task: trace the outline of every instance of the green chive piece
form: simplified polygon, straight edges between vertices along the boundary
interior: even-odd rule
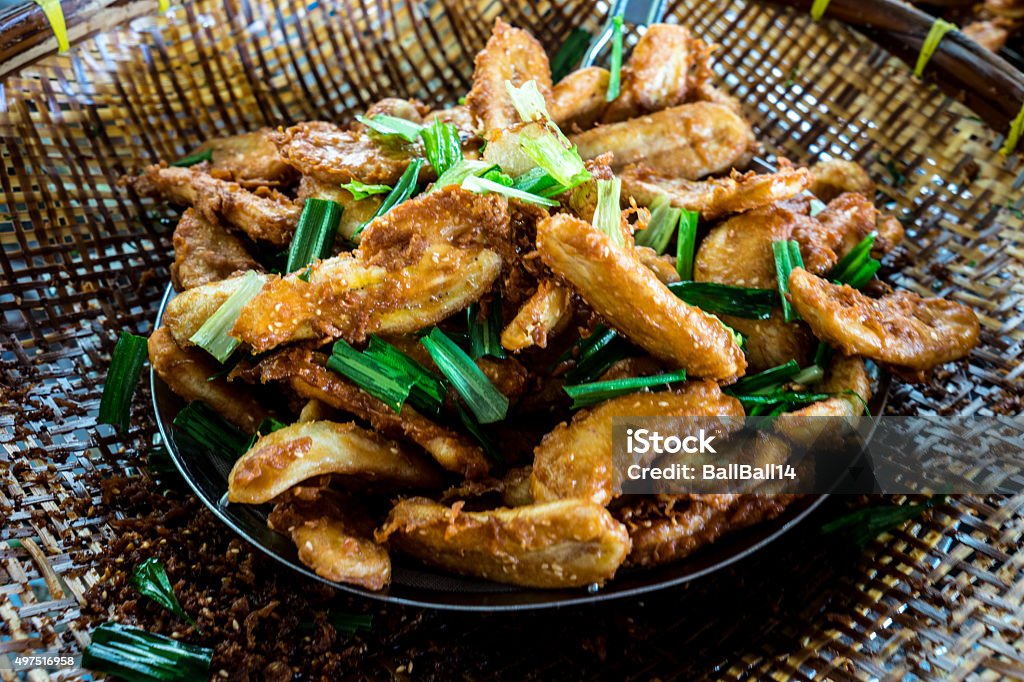
[[[114,426],[122,433],[128,431],[131,403],[142,368],[147,358],[147,339],[130,333],[126,331],[122,331],[112,353],[111,361],[104,384],[97,422]]]
[[[334,201],[308,197],[305,201],[290,248],[286,267],[288,274],[308,267],[315,261],[329,256],[343,212],[343,207]]]
[[[540,167],[547,171],[555,181],[567,189],[571,189],[589,180],[591,176],[577,150],[550,120],[543,127],[533,126],[525,128],[520,132],[519,139],[520,148]]]
[[[508,398],[498,391],[487,377],[476,365],[468,354],[460,348],[440,329],[434,328],[430,333],[419,340],[426,347],[438,368],[465,401],[468,408],[482,425],[505,419],[509,404]]]
[[[514,179],[512,186],[515,189],[547,198],[559,195],[565,192],[566,188],[558,183],[544,168],[536,167]]]
[[[823,380],[824,374],[824,368],[818,365],[814,364],[802,369],[790,379],[791,383],[803,385],[807,385],[819,383]]]
[[[420,138],[420,134],[424,126],[408,120],[384,114],[379,114],[370,119],[362,115],[358,115],[354,118],[375,134],[386,137],[398,137],[410,143],[416,143]]]
[[[839,261],[829,274],[828,278],[837,284],[846,284],[857,289],[862,288],[874,275],[880,267],[880,262],[872,257],[870,253],[875,241],[877,234],[872,232],[864,238]]]
[[[425,162],[423,158],[415,158],[410,163],[400,178],[372,217],[357,228],[353,236],[359,235],[372,220],[385,214],[397,205],[409,199],[415,191],[417,186],[419,173]]]
[[[354,179],[349,182],[341,185],[341,188],[350,192],[356,201],[362,200],[370,196],[375,195],[389,193],[393,187],[382,184],[366,184]]]
[[[622,16],[618,15],[613,18],[612,47],[610,62],[610,76],[609,83],[606,95],[606,101],[610,102],[616,99],[620,93],[621,85],[621,72],[623,56],[623,20]]]
[[[784,321],[788,323],[801,319],[791,304],[787,296],[789,290],[788,279],[794,267],[802,267],[802,259],[799,253],[799,245],[794,240],[774,241],[772,247],[776,267],[777,283]]]
[[[546,108],[546,103],[535,80],[531,80],[518,87],[514,86],[510,81],[506,79],[505,84],[506,91],[523,122],[538,121],[549,121],[550,117]]]
[[[695,211],[683,210],[680,217],[679,230],[677,240],[677,272],[681,280],[692,280],[694,257],[699,213]]]
[[[131,583],[142,595],[148,597],[164,608],[182,618],[194,626],[196,625],[195,621],[185,612],[175,594],[163,565],[160,560],[151,556],[136,566],[131,575]]]
[[[92,641],[83,653],[82,668],[113,675],[127,682],[150,682],[157,680],[168,682],[187,682],[209,678],[213,649],[185,643],[137,628],[111,622],[99,626],[91,633]]]
[[[572,72],[581,61],[592,40],[591,34],[583,28],[574,28],[551,61],[552,80],[556,83]]]
[[[760,404],[773,405],[780,402],[786,402],[796,404],[804,404],[816,402],[830,398],[833,394],[827,393],[795,392],[796,391],[773,391],[768,393],[760,394],[736,395],[737,399],[746,406]]]
[[[411,377],[374,357],[358,351],[344,340],[339,340],[334,343],[331,356],[327,362],[327,368],[351,380],[360,388],[380,400],[399,413],[408,397],[414,381]]]
[[[923,43],[914,68],[914,75],[918,78],[923,78],[925,68],[944,37],[950,31],[958,30],[957,25],[941,18],[936,18],[931,27]]]
[[[665,195],[659,195],[649,208],[651,212],[651,217],[647,227],[636,234],[635,241],[637,245],[652,248],[658,255],[662,255],[668,246],[676,228],[679,223],[682,210],[672,206]]]
[[[434,169],[438,176],[442,176],[444,172],[463,160],[460,138],[457,128],[453,125],[448,123],[442,123],[436,116],[431,126],[424,126],[420,132],[427,158],[430,164]]]
[[[944,494],[931,497],[926,503],[904,505],[884,506],[869,506],[849,513],[822,526],[822,534],[831,534],[842,531],[848,532],[857,546],[864,547],[872,540],[882,534],[896,529],[919,516],[926,510],[943,504],[948,497]]]
[[[487,316],[481,319],[479,303],[475,303],[467,308],[467,325],[469,336],[470,355],[474,360],[487,355],[501,360],[507,357],[500,340],[502,325],[500,301],[494,300],[489,307]]]
[[[477,193],[493,193],[498,194],[527,203],[550,207],[558,206],[559,202],[524,192],[481,177],[469,176],[464,179],[461,185],[463,189]]]
[[[186,156],[170,163],[171,166],[180,167],[189,167],[205,161],[208,162],[212,162],[213,156],[213,149],[207,149]]]
[[[728,389],[730,393],[737,395],[747,395],[762,392],[775,390],[789,382],[800,370],[798,363],[793,359],[783,364],[743,378]]]
[[[459,185],[469,176],[486,176],[493,171],[500,173],[500,167],[491,163],[479,160],[471,160],[463,159],[443,172],[433,184],[429,191],[432,192],[448,186]]]
[[[175,435],[192,444],[225,460],[233,461],[247,450],[250,437],[244,433],[203,402],[193,401],[180,411],[173,420]]]
[[[364,353],[412,380],[408,399],[415,409],[438,417],[443,409],[447,392],[443,383],[436,375],[423,365],[387,342],[374,335],[370,339],[367,349]]]
[[[494,441],[477,420],[462,406],[461,401],[456,403],[458,414],[463,425],[466,429],[481,446],[486,456],[493,461],[503,465],[504,458]]]
[[[568,386],[562,388],[573,400],[572,408],[577,409],[593,405],[620,396],[636,392],[642,389],[684,381],[686,377],[685,369],[679,371],[652,376],[627,378]]]
[[[371,631],[373,618],[372,614],[335,613],[331,612],[327,618],[336,631],[342,632],[348,634],[354,634],[360,631]]]
[[[626,243],[621,226],[622,217],[620,208],[621,178],[617,177],[610,180],[597,180],[597,203],[593,219],[593,225],[610,238],[613,243],[620,248],[624,248]]]
[[[255,446],[260,437],[264,436],[286,427],[288,425],[272,417],[266,417],[260,423],[248,443],[245,450],[247,452]]]
[[[191,342],[205,350],[222,364],[226,361],[240,344],[230,333],[242,310],[261,290],[265,281],[263,276],[253,271],[249,271],[243,277],[238,287],[190,338]]]
[[[591,334],[577,342],[574,347],[578,352],[576,360],[576,366],[564,374],[566,381],[571,384],[580,384],[592,382],[603,374],[613,365],[628,356],[632,347],[628,341],[613,330],[599,324]],[[570,349],[562,359],[568,359],[574,349]]]
[[[708,282],[679,281],[666,285],[674,294],[685,302],[707,312],[751,319],[768,319],[777,302],[777,293],[773,290],[738,287]]]

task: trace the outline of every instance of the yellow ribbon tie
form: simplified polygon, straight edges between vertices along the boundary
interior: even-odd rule
[[[831,0],[813,0],[811,11],[811,16],[814,21],[819,21],[824,15]]]
[[[1011,124],[1003,146],[1000,150],[1000,153],[1005,156],[1009,156],[1015,149],[1024,131],[1024,103],[1022,103],[1021,109]]]
[[[69,44],[64,14],[61,5],[60,0],[33,0],[41,8],[50,24],[58,45],[58,51],[63,52],[69,49]]]
[[[948,32],[959,29],[956,24],[940,19],[936,19],[932,25],[920,51],[914,71],[914,75],[919,78],[923,77],[924,70],[941,41]]]

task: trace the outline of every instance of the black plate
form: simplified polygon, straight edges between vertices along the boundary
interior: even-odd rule
[[[184,404],[151,369],[150,376],[156,422],[172,459],[193,491],[216,516],[239,535],[267,554],[293,570],[343,591],[391,603],[443,609],[496,611],[532,609],[588,603],[632,597],[681,584],[718,570],[755,552],[795,526],[824,501],[825,495],[804,498],[790,506],[780,517],[731,534],[684,560],[657,568],[620,570],[614,579],[603,587],[550,590],[523,588],[463,577],[422,566],[398,556],[394,557],[391,586],[384,591],[375,592],[322,579],[300,563],[294,546],[290,539],[269,529],[265,524],[268,508],[226,503],[227,479],[233,462],[216,460],[209,455],[178,443],[173,438],[172,421]],[[880,414],[887,397],[889,382],[884,377],[870,406],[872,414]],[[156,319],[159,326],[165,309],[174,292],[169,285]]]

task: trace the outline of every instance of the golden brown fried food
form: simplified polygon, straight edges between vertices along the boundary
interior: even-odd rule
[[[472,88],[466,98],[466,104],[479,122],[485,137],[490,138],[489,131],[502,129],[519,122],[520,118],[506,90],[505,82],[509,81],[518,88],[531,80],[535,81],[539,91],[547,100],[550,96],[552,87],[549,61],[543,47],[533,36],[498,19],[495,23],[492,34],[483,50],[476,55]]]
[[[177,292],[225,279],[237,272],[250,270],[261,271],[262,267],[249,253],[244,242],[217,223],[212,222],[190,208],[184,212],[174,232],[173,241],[175,260],[170,266],[172,282]]]
[[[875,208],[871,201],[861,194],[843,193],[833,199],[817,217],[823,229],[823,234],[828,235],[828,244],[840,257],[852,249],[868,234],[875,232],[876,236],[871,253],[879,257],[891,250],[902,241],[904,232],[901,224],[897,219],[883,214]]]
[[[302,349],[291,349],[265,359],[255,368],[262,383],[274,381],[287,381],[292,389],[302,397],[318,400],[334,408],[351,414],[370,423],[372,427],[386,437],[407,439],[421,446],[446,470],[458,473],[470,479],[479,479],[488,473],[490,465],[482,450],[467,437],[435,423],[421,415],[408,405],[404,405],[400,414],[378,399],[363,391],[347,380],[325,368],[326,358]]]
[[[649,26],[634,48],[628,60],[621,70],[621,88],[619,96],[608,105],[602,120],[606,123],[618,122],[644,113],[656,111],[681,104],[686,100],[689,71],[694,58],[694,41],[685,27],[678,25],[654,24]]]
[[[370,184],[394,184],[401,176],[412,159],[418,152],[419,146],[399,140],[381,140],[359,130],[349,131],[327,122],[303,122],[275,134],[274,139],[282,158],[304,175],[310,176],[324,184],[342,184],[355,180]],[[421,178],[426,176],[421,170]]]
[[[387,97],[373,103],[366,111],[364,115],[366,119],[372,119],[378,115],[385,115],[400,118],[417,123],[422,123],[426,120],[425,116],[429,109],[426,105],[417,100]],[[357,123],[352,128],[356,129],[365,130],[365,126],[361,123]]]
[[[642,162],[661,175],[695,180],[710,174],[720,173],[745,164],[755,144],[750,123],[725,106],[702,102],[682,105],[617,123],[599,126],[569,137],[585,160],[610,151],[614,156],[613,169],[617,171],[630,164]]]
[[[380,590],[389,583],[391,572],[390,558],[386,549],[373,541],[373,522],[365,512],[350,500],[329,489],[300,487],[292,490],[283,501],[279,502],[268,517],[268,524],[270,528],[289,535],[297,547],[299,560],[321,577],[336,582],[354,584],[373,590]]]
[[[261,437],[252,448],[238,459],[229,475],[228,497],[231,502],[258,504],[270,501],[290,488],[308,479],[325,474],[333,474],[413,488],[439,488],[442,480],[437,470],[418,455],[403,448],[397,443],[350,423],[315,421],[293,424]]]
[[[549,116],[562,129],[567,131],[588,129],[599,121],[607,105],[606,96],[610,75],[606,69],[598,67],[586,67],[570,73],[554,86],[548,105]]]
[[[213,313],[240,287],[243,281],[243,276],[234,276],[227,279],[191,288],[177,295],[168,302],[162,321],[169,330],[177,343],[183,347],[193,345],[190,339]]]
[[[841,194],[848,192],[861,194],[867,197],[873,197],[875,193],[875,185],[863,167],[855,162],[841,159],[832,159],[815,163],[811,168],[813,180],[810,190],[818,199],[826,203],[830,202]]]
[[[622,173],[622,193],[624,197],[633,197],[639,205],[651,205],[658,196],[666,197],[672,206],[699,212],[702,219],[707,220],[764,206],[795,196],[808,187],[811,181],[811,173],[806,169],[783,165],[777,173],[759,175],[753,172],[743,174],[734,170],[729,177],[695,181],[679,178],[663,177],[642,164],[625,168]]]
[[[193,153],[210,151],[212,156],[210,164],[211,169],[228,173],[237,182],[248,181],[248,184],[286,184],[294,178],[295,171],[282,160],[272,139],[273,131],[267,127],[253,132],[213,139],[198,147]]]
[[[572,316],[571,291],[566,287],[548,280],[540,282],[536,291],[521,307],[514,318],[504,329],[501,336],[501,343],[504,348],[513,352],[522,350],[531,346],[546,347],[550,335],[556,333],[568,323]]]
[[[383,527],[376,533],[376,538],[427,563],[459,573],[524,586],[552,588],[600,584],[612,577],[628,553],[630,545],[626,530],[603,507],[583,500],[569,500],[476,512],[462,512],[461,503],[448,507],[423,498],[412,498],[397,503]]]
[[[237,228],[254,240],[265,241],[276,246],[288,246],[294,232],[301,210],[294,202],[278,192],[265,188],[250,192],[237,183],[215,178],[196,167],[191,168],[151,166],[130,181],[135,190],[144,195],[160,197],[172,204],[189,205],[209,221],[222,223]]]
[[[655,250],[649,247],[637,246],[635,250],[638,258],[646,267],[652,271],[661,282],[668,284],[680,281],[674,257],[668,254],[659,256]]]
[[[298,187],[297,198],[300,202],[307,198],[315,198],[333,201],[339,204],[343,210],[337,230],[337,236],[341,238],[335,240],[335,252],[339,251],[344,242],[358,242],[361,237],[355,234],[359,227],[371,220],[383,202],[383,195],[372,195],[360,200],[355,200],[351,192],[338,185],[325,184],[318,181],[309,176],[303,176]]]
[[[252,394],[248,387],[233,385],[223,378],[210,381],[210,377],[220,372],[222,367],[202,349],[182,349],[165,326],[153,331],[148,340],[148,353],[151,366],[173,392],[188,401],[201,400],[227,419],[249,433],[255,432],[260,422],[272,414]]]
[[[605,506],[612,499],[613,467],[612,419],[616,417],[649,416],[673,417],[677,416],[700,417],[743,417],[744,411],[738,400],[723,394],[715,382],[688,382],[676,390],[654,393],[637,393],[618,397],[577,413],[570,422],[561,424],[545,437],[535,450],[531,489],[534,499],[540,502],[579,497]]]
[[[534,503],[530,485],[532,470],[532,466],[524,466],[508,470],[502,481],[502,494],[504,504],[510,507],[516,507],[529,505]]]
[[[728,383],[744,373],[746,365],[742,351],[736,343],[730,330],[718,319],[680,300],[641,262],[632,247],[619,248],[603,233],[589,224],[565,214],[559,214],[541,221],[537,228],[537,247],[545,263],[557,274],[572,284],[580,294],[601,316],[633,342],[674,367],[685,368],[691,376],[716,379]]]
[[[405,202],[374,221],[363,232],[359,250],[312,264],[307,282],[298,273],[270,279],[259,294],[244,307],[231,334],[262,352],[284,343],[311,339],[323,342],[341,337],[357,343],[372,333],[396,334],[415,331],[436,323],[471,304],[488,291],[500,273],[503,260],[501,254],[484,246],[508,239],[509,214],[505,199],[497,195],[477,195],[453,186]]]
[[[790,295],[794,306],[818,338],[850,355],[857,355],[883,363],[916,370],[928,370],[940,364],[965,357],[979,341],[980,325],[974,311],[964,305],[938,298],[923,298],[910,292],[900,291],[874,300],[845,285],[838,286],[796,267],[789,278]]]
[[[814,336],[806,326],[798,323],[785,323],[780,309],[776,308],[768,319],[758,320],[722,315],[723,322],[747,338],[744,348],[749,372],[758,372],[795,360],[802,367],[809,363],[815,346]]]

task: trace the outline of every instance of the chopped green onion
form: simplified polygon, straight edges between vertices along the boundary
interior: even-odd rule
[[[420,138],[420,134],[424,126],[408,120],[384,114],[379,114],[370,119],[362,115],[357,115],[355,119],[377,134],[383,136],[397,136],[410,143],[416,143]]]
[[[230,333],[242,310],[261,290],[265,281],[263,276],[253,271],[249,271],[242,278],[238,287],[218,308],[190,338],[191,342],[205,350],[221,363],[225,362],[240,344]]]
[[[104,384],[97,422],[115,426],[122,433],[128,430],[132,398],[144,363],[147,357],[147,339],[130,333],[126,331],[122,331],[112,353],[111,361]]]
[[[131,575],[131,583],[142,595],[148,597],[164,608],[182,618],[194,626],[196,625],[195,621],[185,612],[175,594],[163,565],[160,560],[151,556],[136,566]]]
[[[753,405],[760,404],[773,405],[780,402],[803,404],[816,402],[830,398],[833,395],[829,393],[817,393],[786,391],[779,390],[766,393],[739,395],[734,396],[745,405]]]
[[[500,342],[502,326],[500,301],[491,301],[486,318],[480,319],[480,305],[475,303],[467,308],[467,324],[469,336],[470,355],[474,359],[486,356],[490,356],[500,359],[506,358],[506,353]]]
[[[923,78],[925,68],[944,37],[950,31],[958,30],[958,26],[954,23],[945,20],[941,18],[936,18],[933,23],[923,43],[914,68],[914,75],[918,78]]]
[[[590,179],[591,175],[576,149],[561,132],[553,122],[549,121],[542,126],[532,126],[524,128],[519,134],[519,144],[523,151],[540,167],[547,171],[555,181],[567,189],[571,189]]]
[[[597,179],[597,200],[595,212],[593,218],[593,225],[610,238],[613,243],[620,248],[624,248],[626,244],[621,225],[622,217],[620,207],[621,178],[615,177],[610,180]]]
[[[390,344],[374,335],[370,337],[369,345],[365,353],[413,380],[408,399],[417,410],[437,416],[441,414],[445,402],[446,390],[441,380],[432,372],[420,363]]]
[[[588,406],[654,386],[665,385],[685,380],[686,376],[685,369],[674,372],[652,376],[627,378],[568,386],[563,389],[573,400],[572,408],[576,409]]]
[[[677,241],[677,260],[676,269],[679,276],[682,280],[692,280],[693,268],[699,212],[684,209],[681,213]]]
[[[461,188],[477,193],[493,193],[498,194],[527,203],[550,207],[558,206],[559,202],[521,191],[490,180],[474,176],[469,176],[462,181]]]
[[[248,449],[249,437],[202,401],[193,401],[180,411],[173,420],[176,435],[190,441],[196,446],[221,458],[233,461]]]
[[[498,391],[484,373],[480,370],[469,356],[438,328],[434,328],[428,335],[419,340],[426,347],[438,368],[465,401],[468,408],[481,424],[499,421],[505,418],[509,403],[508,398]]]
[[[668,285],[669,289],[678,297],[687,303],[698,307],[707,312],[751,319],[768,319],[777,302],[777,293],[771,290],[739,287],[707,282],[680,281]]]
[[[881,534],[891,531],[916,518],[923,512],[928,509],[944,503],[947,495],[942,494],[931,497],[926,503],[891,506],[871,506],[856,510],[823,525],[821,529],[823,534],[830,534],[842,531],[849,531],[856,545],[862,547]]]
[[[471,414],[469,414],[459,400],[456,404],[458,414],[463,425],[466,429],[481,446],[488,458],[498,463],[504,463],[504,459],[499,448],[496,445],[490,436]]]
[[[212,162],[213,156],[213,152],[212,147],[186,156],[170,163],[171,166],[180,167],[189,167],[205,161]]]
[[[557,83],[570,73],[579,64],[592,40],[591,34],[583,28],[574,28],[551,61],[552,81]]]
[[[369,631],[372,627],[372,622],[373,618],[372,614],[337,613],[331,612],[327,618],[336,631],[342,632],[348,634],[354,634],[359,631]]]
[[[514,179],[512,187],[516,189],[547,198],[559,195],[566,191],[566,188],[558,183],[547,171],[542,168],[536,167]]]
[[[860,267],[850,279],[848,285],[855,289],[862,289],[874,276],[882,264],[878,261],[873,259]]]
[[[809,203],[809,213],[810,217],[815,217],[825,210],[826,210],[827,206],[825,203],[816,198],[812,197]]]
[[[839,261],[829,274],[829,279],[838,284],[847,284],[852,287],[858,289],[864,286],[874,275],[880,267],[880,262],[872,257],[870,253],[877,235],[873,232],[864,238]]]
[[[329,256],[343,211],[343,207],[334,201],[308,197],[305,201],[289,251],[286,268],[289,273],[308,267],[316,260]]]
[[[635,240],[637,245],[652,248],[659,256],[664,253],[679,222],[682,210],[672,206],[665,195],[658,195],[650,207],[651,215],[648,225],[645,229],[637,233]]]
[[[286,427],[285,423],[272,417],[265,417],[260,423],[251,438],[246,448],[246,452],[252,449],[256,444],[260,437],[264,436]]]
[[[459,185],[469,176],[485,176],[492,171],[500,171],[500,166],[484,161],[463,159],[443,172],[433,184],[430,190],[432,192],[448,186]]]
[[[437,175],[441,176],[446,171],[460,162],[463,158],[458,130],[454,125],[447,123],[442,123],[436,116],[433,124],[429,126],[424,126],[420,132],[427,158]]]
[[[385,214],[397,205],[409,199],[415,191],[417,186],[419,173],[426,160],[420,158],[416,158],[411,161],[402,175],[370,220],[366,221],[357,228],[353,236],[359,235],[372,220]]]
[[[514,86],[510,80],[505,80],[505,87],[514,107],[523,122],[540,121],[550,120],[543,95],[539,91],[536,81],[531,79],[519,87]]]
[[[822,381],[824,376],[824,370],[820,365],[813,364],[803,369],[791,378],[790,382],[795,384],[808,385],[818,383]]]
[[[613,330],[599,324],[591,334],[577,342],[574,346],[578,351],[575,367],[564,374],[566,381],[572,384],[580,384],[590,382],[604,374],[612,365],[626,357],[630,353],[631,346],[628,341]],[[573,349],[569,349],[562,359],[568,359],[571,355]]]
[[[373,195],[389,193],[393,187],[382,184],[366,184],[354,179],[349,182],[341,185],[341,188],[350,192],[356,201],[362,200]]]
[[[833,352],[833,348],[823,341],[819,341],[815,353],[814,363],[815,365],[824,369],[829,365]]]
[[[775,390],[789,382],[800,370],[798,363],[794,360],[790,360],[784,364],[768,369],[756,374],[745,377],[729,388],[729,392],[738,395],[746,395]]]
[[[137,628],[111,622],[99,626],[91,633],[92,643],[84,650],[81,664],[83,668],[112,675],[127,682],[180,681],[188,682],[209,678],[212,655],[212,649],[186,643]]]
[[[389,364],[381,361],[378,357],[357,351],[346,341],[342,339],[335,342],[332,348],[332,354],[327,363],[327,368],[349,379],[361,389],[385,403],[396,412],[400,413],[415,380],[407,374],[396,369]]]
[[[612,47],[609,72],[610,70],[610,75],[608,87],[606,94],[606,101],[610,102],[616,99],[620,93],[621,83],[621,72],[623,56],[623,17],[618,15],[613,18]]]
[[[787,296],[789,291],[788,278],[795,267],[804,267],[799,251],[799,244],[793,240],[785,241],[773,241],[772,248],[776,267],[777,285],[782,307],[784,322],[789,323],[801,319],[791,304]]]

